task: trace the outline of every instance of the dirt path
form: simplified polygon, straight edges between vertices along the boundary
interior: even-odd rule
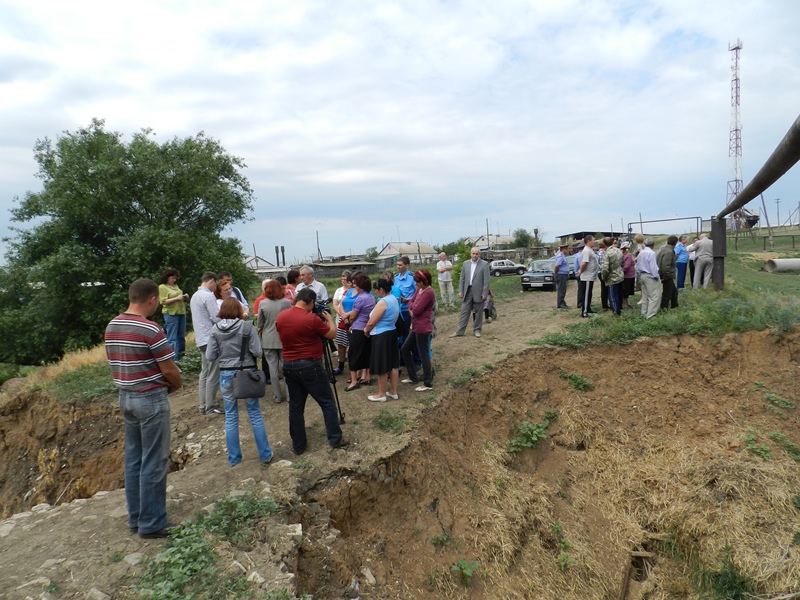
[[[52,507],[44,503],[0,523],[0,598],[41,597],[43,588],[58,590],[48,597],[82,597],[93,588],[115,597],[125,588],[126,578],[138,571],[139,553],[153,556],[161,544],[143,541],[127,533],[124,498],[121,486],[121,433],[114,409],[60,407],[37,392],[4,404],[3,438],[9,459],[17,462],[16,475],[6,472],[6,492],[29,505],[48,497],[61,497],[65,502],[75,497],[96,494],[94,498],[69,502]],[[234,489],[270,487],[270,493],[292,505],[304,494],[343,474],[361,472],[407,445],[412,434],[393,435],[376,428],[372,421],[382,409],[407,416],[409,423],[447,391],[452,381],[476,378],[479,372],[528,347],[528,341],[576,319],[577,311],[556,311],[554,293],[525,293],[498,305],[499,318],[483,327],[483,337],[448,338],[457,321],[457,311],[441,313],[438,320],[439,335],[432,344],[437,373],[434,392],[421,394],[404,385],[399,399],[379,406],[366,400],[372,387],[345,394],[345,377],[336,382],[346,421],[343,429],[354,442],[348,451],[331,452],[327,447],[320,413],[312,403],[306,411],[310,450],[304,455],[301,469],[293,468],[285,404],[261,403],[275,455],[272,467],[263,470],[256,457],[251,438],[242,433],[244,461],[233,470],[226,462],[222,417],[199,415],[196,409],[196,386],[191,385],[172,398],[173,454],[185,468],[170,474],[168,501],[170,520],[181,521]],[[275,571],[281,557],[266,557],[259,568],[264,572]],[[281,559],[291,569],[296,566],[296,548]],[[53,431],[35,433],[43,427]]]

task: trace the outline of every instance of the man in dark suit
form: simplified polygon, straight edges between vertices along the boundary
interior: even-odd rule
[[[474,313],[474,324],[473,328],[475,337],[481,337],[481,330],[483,318],[483,304],[488,296],[490,272],[488,263],[480,258],[480,249],[474,246],[470,252],[470,260],[464,262],[459,280],[458,297],[462,299],[462,306],[457,331],[449,337],[463,336],[469,321],[470,314]]]

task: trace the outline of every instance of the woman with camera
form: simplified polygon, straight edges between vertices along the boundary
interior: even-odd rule
[[[373,402],[386,402],[387,396],[394,399],[398,399],[397,388],[399,377],[399,357],[397,323],[400,312],[399,302],[391,293],[392,285],[386,279],[379,279],[373,286],[378,299],[366,325],[363,333],[369,337],[371,342],[371,353],[370,372],[378,378],[378,390],[375,395],[371,395],[367,398]],[[386,390],[389,382],[389,391]]]
[[[371,345],[370,340],[364,333],[364,329],[368,321],[370,313],[375,306],[375,300],[371,293],[371,279],[365,274],[361,273],[353,277],[353,286],[356,294],[355,301],[351,310],[345,314],[345,324],[350,326],[351,338],[350,336],[349,360],[350,382],[344,391],[352,391],[358,389],[361,384],[370,384],[370,367]],[[359,380],[359,371],[361,376]]]
[[[238,403],[233,390],[233,379],[236,372],[245,369],[256,370],[256,357],[261,355],[262,349],[258,334],[252,322],[247,319],[247,311],[237,299],[229,297],[223,301],[217,316],[220,320],[214,326],[211,332],[206,350],[206,358],[210,361],[219,360],[219,384],[224,404],[226,441],[229,464],[234,467],[241,462],[242,457],[239,438]],[[245,403],[260,460],[263,464],[267,464],[272,460],[273,452],[269,444],[266,430],[259,403],[259,398],[246,398]],[[246,344],[243,358],[242,354],[243,344]]]

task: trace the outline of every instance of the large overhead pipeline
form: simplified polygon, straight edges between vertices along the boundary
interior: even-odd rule
[[[743,207],[751,200],[762,193],[789,170],[800,158],[800,117],[799,115],[784,137],[756,175],[744,189],[717,215],[717,219],[721,219],[734,211]]]

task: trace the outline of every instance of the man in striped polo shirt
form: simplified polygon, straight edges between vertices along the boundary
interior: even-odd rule
[[[181,374],[173,359],[174,355],[160,326],[149,320],[159,306],[159,291],[156,283],[148,279],[140,279],[133,282],[129,289],[129,305],[126,311],[115,318],[108,324],[105,334],[105,348],[114,381],[119,389],[120,409],[125,425],[124,474],[130,531],[145,539],[166,538],[169,534],[166,507],[166,490],[170,444],[170,412],[168,394],[181,387]]]

